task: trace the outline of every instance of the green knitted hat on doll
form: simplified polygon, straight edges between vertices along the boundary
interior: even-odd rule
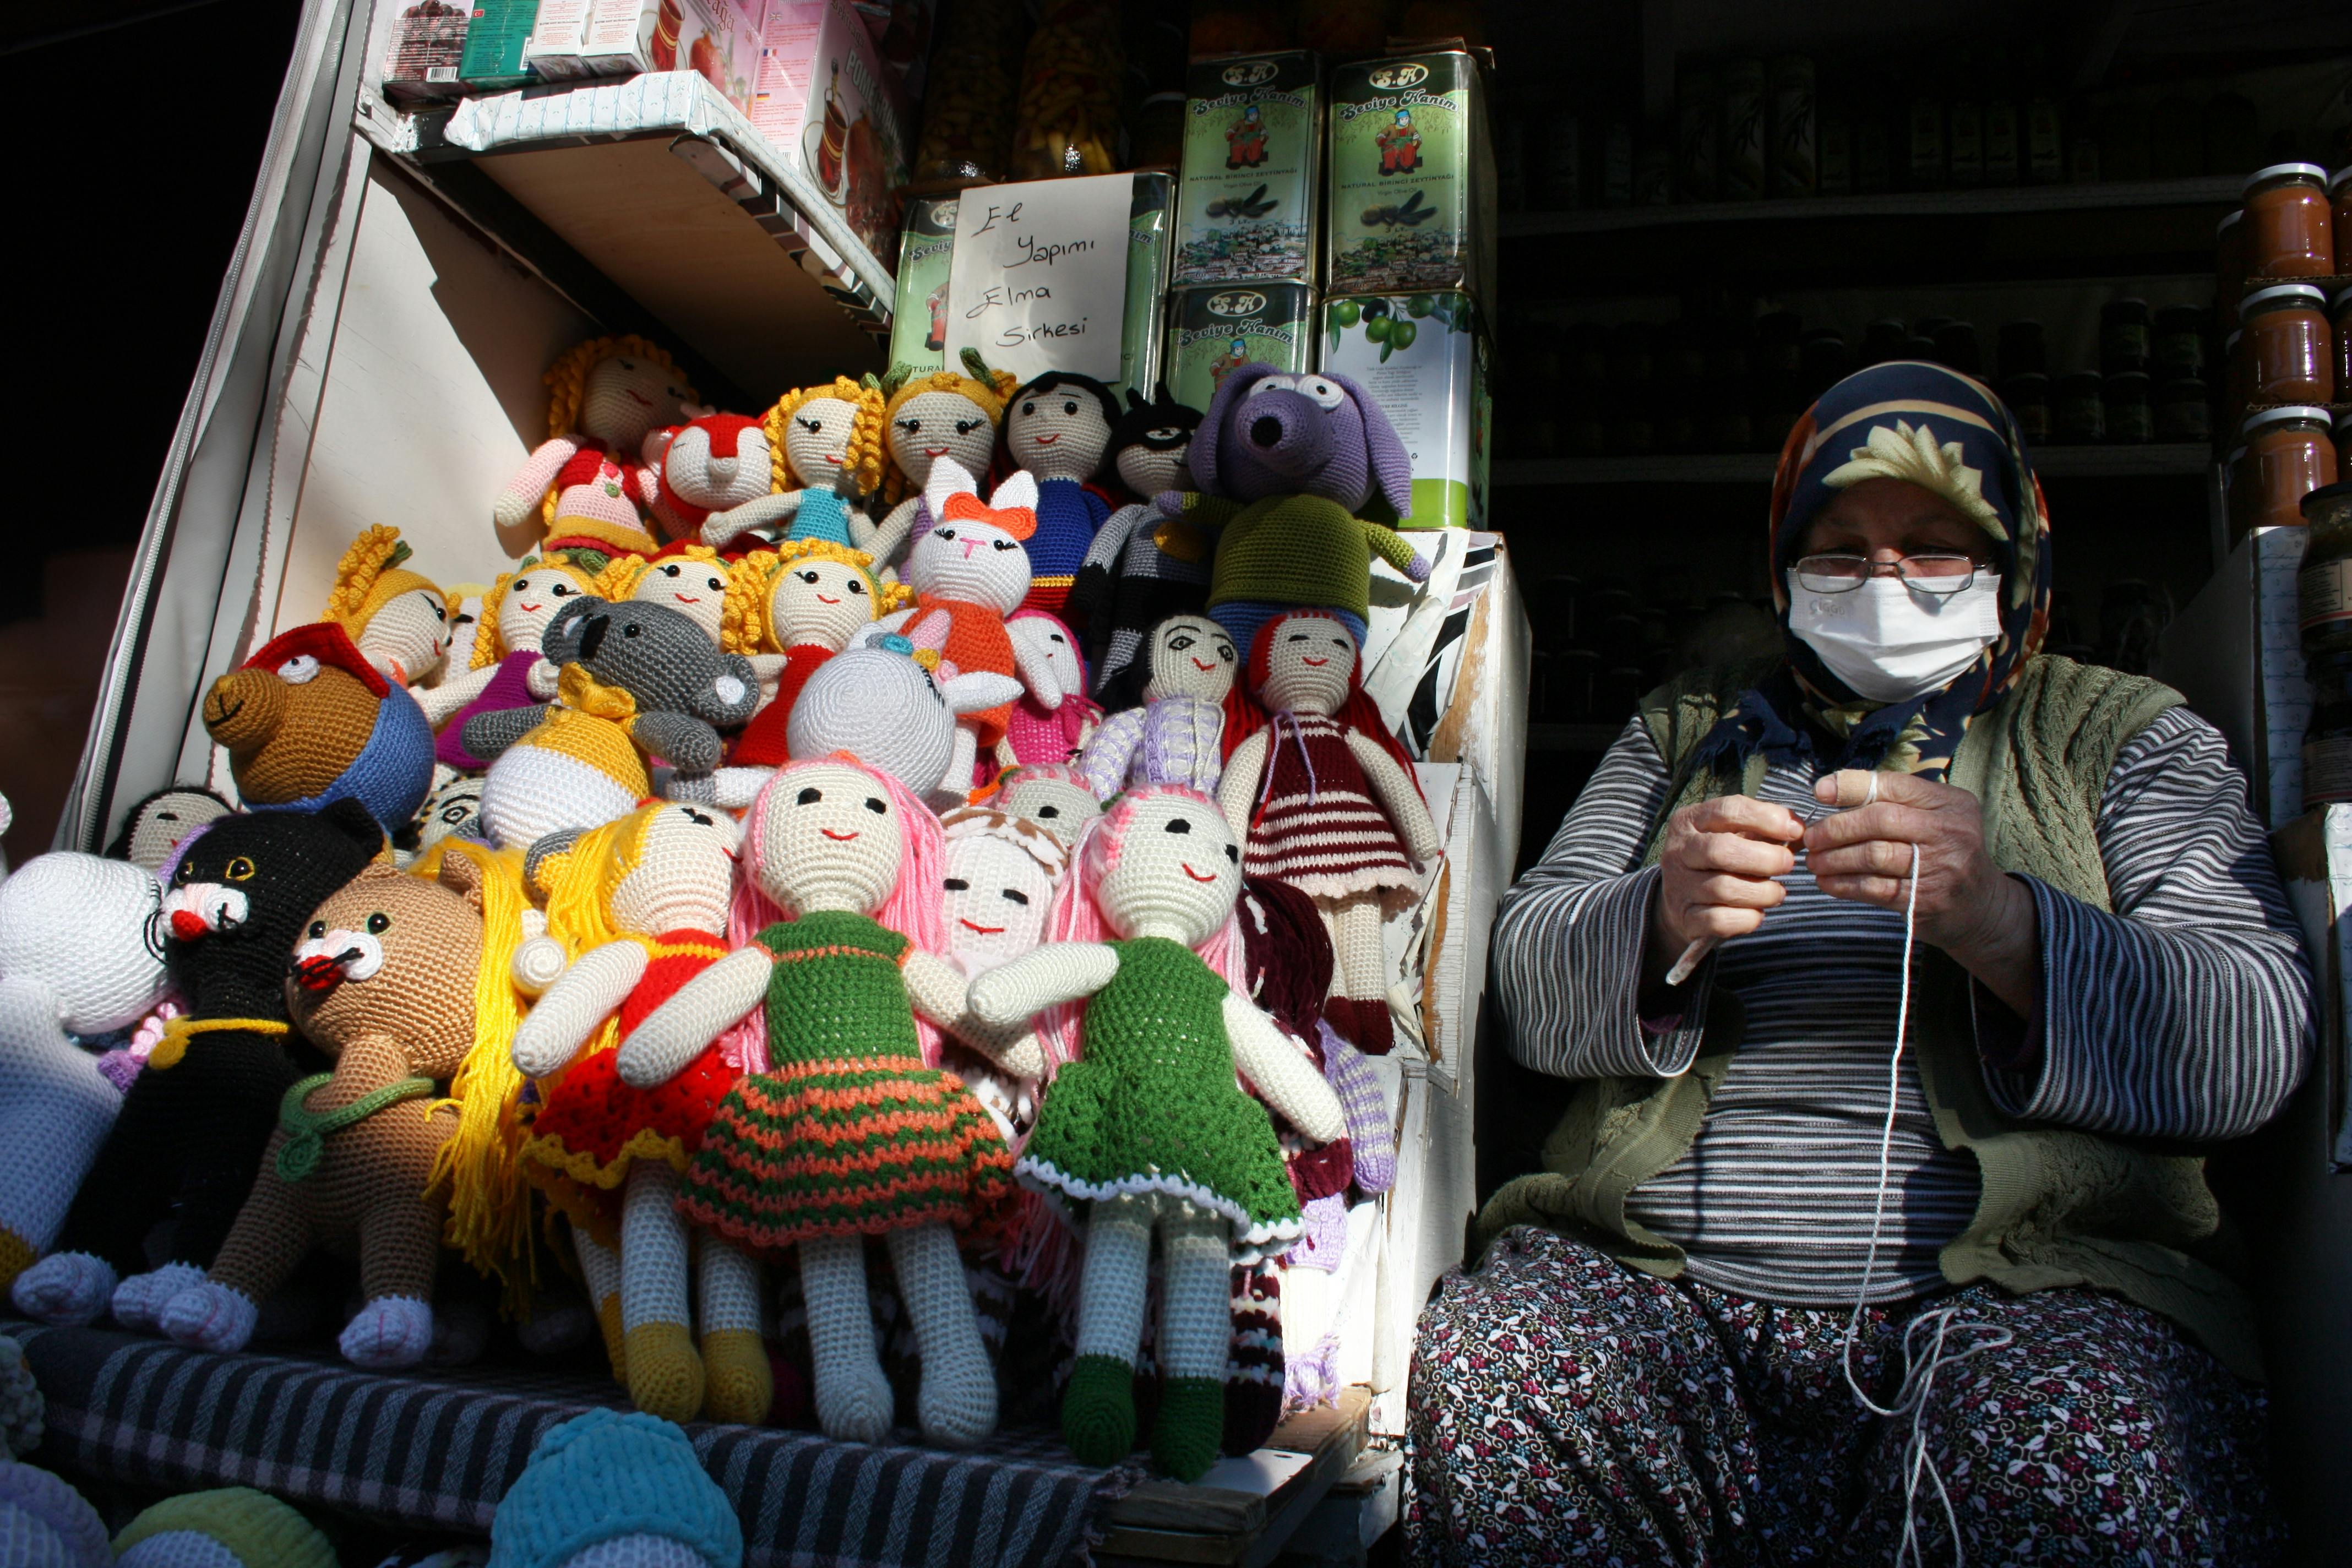
[[[221,1548],[239,1568],[337,1568],[336,1554],[324,1534],[286,1502],[249,1488],[236,1487],[181,1495],[164,1500],[142,1512],[115,1538],[114,1548],[120,1568],[175,1568],[178,1564],[220,1562],[217,1552],[192,1551],[199,1542]]]
[[[577,1554],[601,1543],[638,1536],[677,1542],[693,1551],[712,1568],[740,1568],[744,1551],[741,1531],[727,1496],[705,1471],[685,1431],[670,1422],[640,1413],[599,1408],[551,1428],[541,1437],[526,1468],[506,1494],[492,1521],[490,1568],[561,1568]]]

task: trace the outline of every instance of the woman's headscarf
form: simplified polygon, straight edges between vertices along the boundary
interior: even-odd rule
[[[2050,599],[2049,527],[2044,501],[2015,421],[1995,394],[1976,380],[1933,363],[1901,360],[1871,366],[1839,382],[1797,421],[1780,457],[1770,506],[1770,581],[1786,662],[1745,696],[1702,742],[1697,762],[1762,755],[1772,762],[1814,756],[1817,732],[1834,742],[1832,766],[1876,768],[1944,778],[1968,725],[2008,692],[2044,640]],[[1907,480],[1944,499],[1985,529],[2000,579],[2000,634],[1969,668],[1941,688],[1903,701],[1881,705],[1861,698],[1828,669],[1811,647],[1789,631],[1790,603],[1786,575],[1815,516],[1844,488],[1876,477]]]

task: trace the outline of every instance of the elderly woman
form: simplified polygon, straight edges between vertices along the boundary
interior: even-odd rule
[[[2256,1348],[2245,1302],[2215,1265],[2218,1216],[2194,1150],[2261,1126],[2298,1082],[2308,1049],[2307,974],[2274,868],[2221,736],[2155,682],[2041,654],[2051,575],[2044,504],[2011,417],[1982,384],[1930,364],[1891,363],[1834,386],[1791,433],[1772,491],[1770,563],[1786,648],[1771,667],[1691,671],[1644,700],[1538,864],[1507,898],[1494,940],[1496,986],[1521,1063],[1580,1083],[1538,1173],[1506,1186],[1480,1218],[1483,1260],[1445,1280],[1423,1316],[1410,1392],[1411,1549],[1446,1563],[1890,1563],[1905,1550],[1975,1563],[2269,1562],[2280,1534],[2265,1482]]]

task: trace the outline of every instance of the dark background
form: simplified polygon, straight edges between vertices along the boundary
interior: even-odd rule
[[[0,132],[12,147],[21,379],[13,425],[39,434],[30,468],[43,479],[22,492],[5,528],[13,564],[0,579],[0,787],[15,814],[3,843],[11,865],[46,850],[79,752],[130,563],[247,207],[300,10],[295,0],[211,0],[162,6],[150,0],[79,0],[70,6],[0,6],[0,69],[6,71]]]

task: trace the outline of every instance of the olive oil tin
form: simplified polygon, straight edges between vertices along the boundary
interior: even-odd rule
[[[1318,57],[1309,50],[1196,59],[1188,71],[1174,279],[1179,286],[1251,281],[1313,281],[1322,121]]]
[[[890,350],[891,364],[910,366],[919,373],[944,368],[950,279],[958,207],[957,195],[908,197],[898,264]]]
[[[1380,405],[1407,451],[1412,475],[1410,515],[1402,528],[1485,527],[1489,485],[1492,405],[1487,335],[1475,304],[1465,291],[1442,290],[1417,293],[1335,296],[1323,302],[1319,370],[1352,379]]]
[[[1461,51],[1438,51],[1344,65],[1334,68],[1329,91],[1325,288],[1329,294],[1456,289],[1492,299],[1495,261],[1495,163],[1488,132],[1486,89],[1475,58]]]
[[[1176,400],[1203,412],[1230,372],[1250,363],[1268,363],[1293,374],[1311,370],[1315,363],[1315,290],[1304,283],[1259,283],[1178,289],[1170,293],[1165,374]]]

